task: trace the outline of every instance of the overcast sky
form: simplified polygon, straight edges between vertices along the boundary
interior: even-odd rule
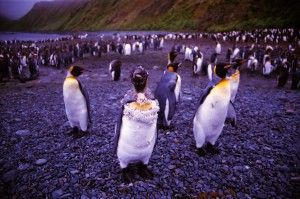
[[[36,2],[43,1],[54,1],[52,0],[0,0],[0,15],[6,16],[7,17],[11,19],[18,19],[25,15],[33,6]]]

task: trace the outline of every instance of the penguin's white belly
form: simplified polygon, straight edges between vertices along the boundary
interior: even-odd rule
[[[131,162],[142,160],[146,158],[149,160],[153,150],[156,140],[156,123],[151,124],[147,123],[139,122],[135,120],[129,118],[128,116],[124,115],[122,119],[122,123],[118,145],[117,154],[121,164],[127,164]]]
[[[216,53],[220,55],[221,53],[221,45],[219,43],[216,47],[215,52],[216,50]]]
[[[65,107],[66,113],[71,126],[73,127],[75,126],[80,127],[84,132],[87,128],[88,120],[88,112],[87,108],[86,101],[79,88],[76,88],[68,87],[68,85],[64,84],[63,91]]]
[[[168,127],[170,125],[171,121],[172,120],[168,120],[169,111],[170,107],[169,109],[170,104],[169,106],[169,102],[168,98],[166,98],[165,111],[164,110],[165,119],[167,123]]]
[[[210,82],[212,79],[212,64],[209,64],[207,70],[208,78]]]
[[[195,73],[199,73],[201,70],[202,63],[202,59],[200,58],[198,58],[197,61],[196,65],[197,65],[195,69],[194,70]]]
[[[131,48],[130,44],[126,44],[124,50],[124,55],[131,55]]]
[[[235,100],[235,98],[238,90],[239,84],[239,79],[229,79],[231,91],[231,95],[230,99],[233,103]]]
[[[239,85],[239,82],[235,83],[237,82],[233,82],[232,84],[231,82],[231,101],[234,102],[235,100],[235,99]]]
[[[176,102],[179,102],[180,98],[181,84],[181,78],[178,74],[177,76],[177,80],[175,90]]]
[[[266,62],[265,66],[263,70],[263,74],[266,75],[268,75],[272,72],[273,68],[273,67],[270,62]]]
[[[237,71],[229,77],[227,77],[227,81],[228,80],[230,84],[231,94],[230,100],[233,102],[235,101],[235,98],[238,90],[240,79],[240,74],[239,70],[235,70]]]
[[[216,90],[215,87],[206,98],[205,100],[198,109],[193,122],[194,124],[194,129],[193,129],[197,147],[198,148],[202,147],[207,141],[214,145],[216,140],[217,140],[222,131],[227,114],[228,107],[230,99],[230,88],[228,85],[227,87]]]

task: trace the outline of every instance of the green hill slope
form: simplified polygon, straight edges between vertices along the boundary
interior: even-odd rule
[[[208,32],[261,28],[285,28],[289,27],[300,28],[300,12],[298,11],[300,7],[300,1],[296,0],[262,0],[258,1],[254,0],[165,0],[79,0],[58,0],[51,2],[40,2],[35,5],[29,13],[19,20],[10,25],[8,29],[22,31],[87,31],[110,30],[161,30],[184,31],[210,31]]]

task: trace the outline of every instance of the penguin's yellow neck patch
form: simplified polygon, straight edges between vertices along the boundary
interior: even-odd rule
[[[76,77],[72,76],[68,76],[67,79],[76,79]]]
[[[229,82],[227,79],[223,79],[214,87],[217,88],[221,90],[225,90],[223,89],[227,90],[224,88],[229,88],[230,87]]]
[[[232,75],[231,77],[235,79],[238,79],[240,74],[239,70],[235,70],[237,71],[233,74]]]
[[[144,104],[142,105],[136,102],[133,102],[129,104],[130,107],[136,109],[143,111],[148,110],[152,107],[152,103],[148,104]]]
[[[152,124],[156,123],[158,115],[157,112],[159,111],[159,107],[158,102],[159,101],[155,100],[150,103],[142,105],[136,102],[128,103],[130,104],[125,104],[123,114],[133,120],[134,120],[145,123]]]

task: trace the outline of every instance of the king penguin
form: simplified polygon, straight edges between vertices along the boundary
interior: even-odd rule
[[[140,66],[133,69],[130,74],[131,83],[133,84],[134,89],[128,90],[121,102],[122,104],[115,130],[115,142],[114,151],[117,155],[123,174],[123,178],[125,182],[130,182],[132,179],[134,174],[128,166],[131,163],[139,162],[137,171],[140,176],[146,178],[153,178],[153,173],[147,167],[155,145],[157,137],[157,120],[159,108],[158,101],[154,99],[150,89],[147,88],[148,80],[148,72],[141,66]]]
[[[160,108],[158,115],[158,127],[166,130],[172,128],[170,125],[176,110],[176,103],[180,101],[181,79],[180,75],[177,73],[178,67],[182,64],[177,62],[168,65],[167,68],[161,78],[159,82],[155,91],[155,98],[158,100]]]
[[[193,119],[193,131],[197,149],[198,149],[197,153],[201,156],[205,155],[206,150],[202,147],[207,143],[207,151],[212,153],[216,153],[217,151],[213,146],[220,135],[223,129],[225,121],[230,100],[230,84],[226,77],[228,70],[232,65],[229,63],[218,63],[214,68],[213,72],[214,72],[213,78],[202,92],[199,99],[196,112]]]
[[[69,121],[71,128],[72,126],[72,130],[70,133],[74,134],[75,138],[79,138],[86,135],[88,127],[90,126],[91,122],[90,107],[90,103],[88,93],[81,82],[77,77],[84,73],[90,71],[85,69],[78,66],[71,66],[69,70],[66,78],[63,84],[63,94],[66,114]]]
[[[119,60],[114,60],[110,62],[109,67],[109,71],[111,74],[113,82],[114,81],[118,81],[120,79],[121,71],[122,62]]]

